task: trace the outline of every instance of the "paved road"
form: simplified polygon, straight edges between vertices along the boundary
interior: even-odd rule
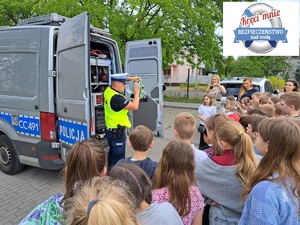
[[[21,173],[11,176],[5,174],[0,171],[0,225],[15,225],[23,218],[37,205],[54,194],[59,193],[63,191],[63,182],[60,176],[60,171],[52,171],[31,167],[26,167]],[[173,139],[173,119],[179,112],[186,111],[192,113],[197,119],[197,110],[194,108],[197,106],[192,104],[184,108],[172,108],[166,102],[164,111],[165,138],[154,138],[154,147],[149,152],[149,157],[155,160],[159,160],[163,148],[169,141]],[[195,132],[193,139],[193,143],[197,146],[199,142],[199,133]],[[126,152],[126,156],[132,156],[132,150],[128,149]],[[175,102],[173,105],[180,107],[180,104],[176,105]]]

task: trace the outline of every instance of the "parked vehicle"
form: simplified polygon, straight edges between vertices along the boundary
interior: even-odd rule
[[[122,72],[120,56],[117,44],[107,31],[90,26],[89,15],[85,12],[70,19],[53,13],[49,15],[25,19],[20,21],[17,26],[0,28],[0,168],[4,173],[11,174],[17,173],[23,169],[25,164],[46,169],[58,169],[62,168],[69,148],[75,143],[94,136],[106,146],[104,113],[103,104],[103,92],[110,82],[109,75]],[[140,77],[144,85],[144,101],[140,103],[140,109],[131,116],[133,127],[142,124],[147,126],[156,134],[162,136],[164,131],[163,122],[162,68],[161,39],[154,39],[134,41],[126,43],[125,71],[131,75]],[[129,84],[126,89],[126,95],[130,97],[133,89],[133,84]]]
[[[234,77],[230,78],[225,78],[220,81],[220,85],[221,84],[225,87],[227,92],[223,96],[221,100],[222,103],[224,103],[227,97],[227,96],[232,95],[237,99],[239,92],[245,78],[246,77]],[[271,84],[268,79],[264,78],[260,78],[254,77],[250,79],[252,79],[253,88],[257,90],[257,92],[266,93],[264,92],[273,93],[278,93],[278,90],[274,90],[273,86]]]

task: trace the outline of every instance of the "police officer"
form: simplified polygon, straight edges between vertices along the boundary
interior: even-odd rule
[[[108,163],[108,167],[111,168],[121,159],[125,158],[126,136],[125,129],[132,127],[128,117],[128,110],[137,110],[139,105],[139,98],[140,88],[139,83],[135,82],[133,91],[134,97],[132,101],[128,100],[124,95],[124,91],[126,86],[127,81],[139,81],[139,77],[128,77],[128,73],[123,73],[119,74],[110,74],[111,82],[111,86],[106,88],[104,92],[104,103],[105,117],[106,129],[105,131],[109,146]]]

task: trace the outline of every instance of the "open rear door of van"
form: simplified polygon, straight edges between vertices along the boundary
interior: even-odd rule
[[[138,111],[130,111],[129,114],[132,124],[132,128],[143,124],[153,131],[156,136],[164,137],[164,123],[163,119],[164,115],[163,106],[163,90],[162,67],[162,52],[161,39],[157,38],[155,39],[141,40],[128,42],[126,43],[125,66],[125,72],[129,73],[130,76],[139,76],[142,80],[144,87],[144,98],[140,102]],[[126,88],[126,97],[132,97],[133,89],[133,84],[131,81]]]
[[[63,145],[72,145],[79,141],[86,139],[90,136],[90,124],[91,106],[90,101],[91,97],[89,76],[90,72],[89,59],[89,25],[89,17],[86,13],[82,13],[68,20],[60,26],[58,38],[57,51],[57,67],[56,90],[56,105],[58,120],[58,136]]]

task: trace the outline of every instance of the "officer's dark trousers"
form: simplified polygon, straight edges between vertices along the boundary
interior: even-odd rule
[[[108,168],[111,169],[120,159],[124,159],[125,157],[126,139],[126,133],[124,130],[123,134],[119,137],[116,135],[114,131],[108,130],[106,128],[106,135],[108,142],[110,149],[109,147],[108,162]]]

